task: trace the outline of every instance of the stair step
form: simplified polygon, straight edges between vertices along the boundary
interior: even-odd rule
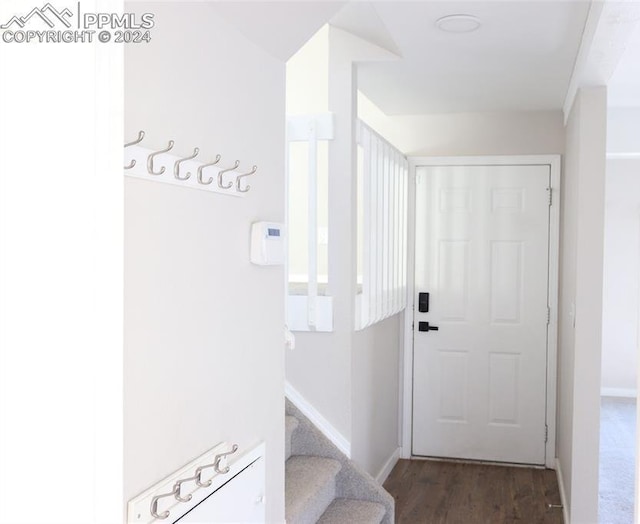
[[[293,433],[298,426],[299,422],[297,418],[293,416],[285,416],[285,428],[286,432],[285,447],[285,461],[289,459],[291,455],[291,449],[292,437]]]
[[[341,468],[340,461],[321,457],[309,456],[292,456],[285,464],[285,515],[287,524],[315,524],[329,506],[335,497],[335,478]]]
[[[320,518],[317,524],[380,524],[386,512],[385,506],[374,502],[351,499],[335,499]]]

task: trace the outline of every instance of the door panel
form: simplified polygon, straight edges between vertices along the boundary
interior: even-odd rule
[[[549,208],[550,166],[442,166],[416,168],[416,235],[415,302],[419,292],[430,292],[430,311],[423,313],[415,309],[414,323],[429,322],[437,331],[414,331],[413,454],[417,455],[538,464],[545,462],[545,432],[548,278]]]

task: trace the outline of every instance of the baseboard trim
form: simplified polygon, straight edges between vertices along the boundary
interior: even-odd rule
[[[351,459],[351,451],[350,442],[325,418],[289,383],[285,381],[285,395],[333,444],[344,454]]]
[[[568,524],[570,522],[569,515],[569,508],[568,503],[566,498],[566,494],[563,476],[560,462],[558,458],[555,458],[555,467],[557,479],[560,495],[562,507],[563,515],[564,522]]]
[[[602,387],[601,390],[601,396],[615,397],[626,398],[637,398],[637,390],[630,388],[606,388]]]
[[[398,446],[393,452],[389,458],[385,463],[375,478],[377,482],[381,485],[385,482],[389,475],[400,458],[402,449]]]

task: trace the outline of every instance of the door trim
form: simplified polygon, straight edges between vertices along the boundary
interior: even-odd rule
[[[413,335],[412,328],[414,305],[415,235],[415,183],[416,167],[506,165],[548,165],[550,169],[552,196],[552,204],[550,209],[549,254],[549,277],[548,292],[550,312],[550,319],[547,335],[547,374],[546,423],[548,430],[548,437],[545,448],[545,466],[553,470],[556,466],[556,418],[557,372],[559,257],[561,155],[527,155],[523,156],[476,156],[454,157],[408,157],[410,169],[409,175],[408,214],[407,281],[407,305],[404,316],[404,335],[401,390],[401,413],[402,421],[401,458],[412,458],[412,429],[413,355]]]

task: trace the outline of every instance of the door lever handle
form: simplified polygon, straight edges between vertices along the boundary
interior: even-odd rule
[[[423,332],[430,331],[435,331],[439,330],[439,327],[435,326],[431,326],[428,322],[419,321],[419,331]]]

